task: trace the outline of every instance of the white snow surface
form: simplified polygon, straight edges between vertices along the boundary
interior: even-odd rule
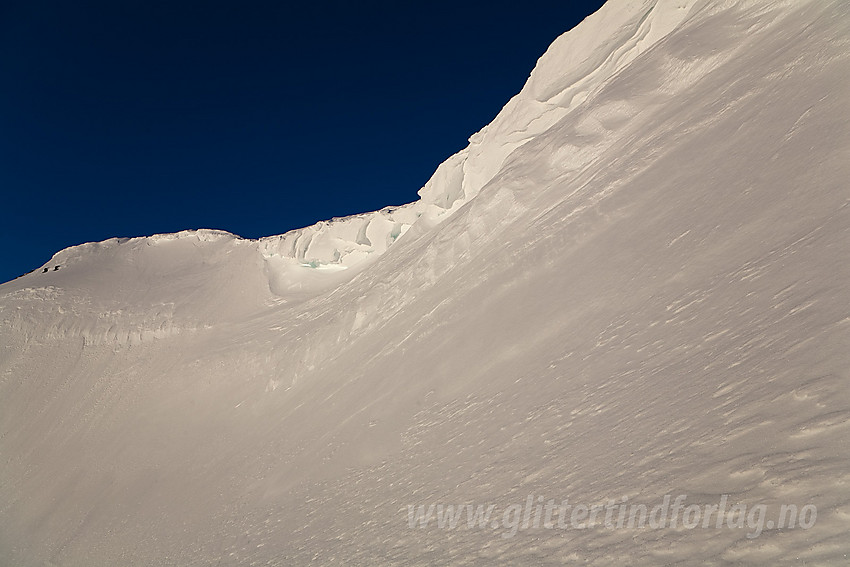
[[[847,565],[850,546],[850,141],[850,5],[843,0],[613,0],[551,45],[518,95],[460,152],[439,166],[415,203],[330,221],[255,242],[213,229],[91,243],[60,251],[44,268],[0,286],[0,566],[229,565]],[[782,504],[817,506],[817,521],[807,529],[738,529],[713,527],[521,529],[511,538],[495,527],[408,527],[408,505],[491,504],[500,512],[530,496],[592,506],[615,499],[653,506],[669,493],[700,505],[729,501],[766,506],[771,521]]]

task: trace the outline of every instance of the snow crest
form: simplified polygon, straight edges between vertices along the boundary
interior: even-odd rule
[[[418,224],[417,236],[430,230],[444,221],[473,199],[495,176],[514,151],[550,128],[600,88],[623,67],[661,40],[683,21],[697,0],[616,0],[608,3],[579,26],[558,38],[540,59],[520,93],[513,97],[491,123],[469,138],[469,146],[443,162],[419,192],[420,200],[406,205],[334,219],[259,240],[256,248],[264,260],[271,290],[279,295],[322,289],[337,284],[358,271],[354,270],[347,276],[329,274],[369,264],[382,254],[414,225]],[[90,243],[72,247],[57,253],[46,266],[73,263],[78,257],[134,239],[112,239],[99,243]],[[159,234],[147,237],[149,245],[185,237],[204,242],[237,236],[221,230],[201,229],[171,234]]]
[[[849,531],[850,321],[850,159],[850,14],[846,0],[614,1],[552,45],[521,92],[462,151],[441,165],[413,204],[334,220],[256,241],[213,230],[86,244],[59,253],[42,269],[0,287],[0,565],[537,565],[846,564]],[[714,514],[709,524],[652,526],[605,526],[605,512],[660,508],[665,499]],[[410,527],[407,507],[493,505],[495,524]],[[596,525],[572,525],[542,512],[549,502],[600,511]],[[817,511],[816,523],[789,527],[776,524],[788,506]]]

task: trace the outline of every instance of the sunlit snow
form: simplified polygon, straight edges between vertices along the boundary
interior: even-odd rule
[[[92,243],[63,250],[41,269],[0,286],[0,565],[562,565],[847,565],[850,542],[850,129],[850,7],[844,0],[611,0],[602,10],[554,42],[516,98],[460,152],[439,166],[415,203],[326,222],[256,241],[211,229]],[[682,507],[737,503],[765,511],[762,527],[738,526],[732,511],[697,526],[637,527],[596,525],[510,525],[509,510],[531,511],[550,500],[589,508],[622,503],[653,505],[682,496]],[[411,525],[411,509],[468,504],[494,507],[493,523]],[[777,527],[782,505],[815,511],[792,527]]]

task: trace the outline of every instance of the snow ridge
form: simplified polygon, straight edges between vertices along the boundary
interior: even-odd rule
[[[429,231],[450,217],[471,200],[493,179],[512,152],[547,130],[599,89],[606,81],[640,54],[662,39],[685,18],[697,0],[616,0],[608,3],[579,26],[559,37],[540,59],[520,93],[513,97],[489,125],[470,137],[469,146],[440,164],[431,178],[419,191],[420,200],[404,205],[325,221],[279,235],[260,238],[256,247],[265,264],[272,290],[280,295],[306,289],[323,289],[340,281],[339,275],[321,285],[318,273],[331,273],[371,263],[417,223],[417,234]],[[103,248],[138,240],[134,238],[83,244],[60,251],[45,266],[73,263],[75,258]],[[201,229],[147,237],[150,244],[181,238],[196,238],[199,242],[238,237],[222,230]]]
[[[441,164],[416,203],[322,223],[259,241],[207,230],[89,244],[63,251],[44,269],[0,287],[0,565],[539,565],[846,565],[849,532],[850,324],[850,159],[850,13],[846,0],[613,1],[546,51],[525,88],[463,151]],[[751,540],[744,515],[727,507],[710,526],[548,528],[532,519],[511,536],[500,513],[496,525],[410,528],[406,506],[472,504],[505,509],[550,501],[600,509],[612,501],[650,508],[681,495],[702,510],[728,496],[776,523],[782,505],[818,508],[815,525],[785,529],[766,522]]]

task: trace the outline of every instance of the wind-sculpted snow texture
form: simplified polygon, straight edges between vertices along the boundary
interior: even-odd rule
[[[850,188],[850,6],[842,0],[614,1],[553,43],[518,96],[459,153],[440,166],[416,203],[332,221],[258,241],[207,230],[82,245],[59,252],[46,267],[0,287],[0,565],[76,566],[155,565],[846,565],[850,546]],[[689,504],[715,504],[723,495],[746,505],[817,507],[816,523],[807,529],[764,528],[758,537],[727,527],[518,529],[512,538],[494,527],[409,527],[408,505],[493,504],[501,511],[532,496],[592,505],[615,500],[654,505],[666,495],[687,495]]]

